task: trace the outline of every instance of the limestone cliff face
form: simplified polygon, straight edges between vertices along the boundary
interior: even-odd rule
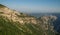
[[[4,26],[6,26],[6,28],[5,28],[6,30],[10,30],[8,35],[11,34],[11,35],[55,35],[55,33],[53,28],[55,27],[53,26],[53,21],[55,21],[58,18],[55,16],[50,15],[50,16],[43,16],[39,18],[37,18],[33,16],[31,16],[23,13],[21,13],[15,10],[9,9],[9,8],[0,4],[0,24],[1,26],[0,26],[0,30],[2,30],[2,28],[4,28]],[[11,32],[14,32],[14,34],[11,34]],[[6,31],[6,34],[5,35],[7,34],[8,31]],[[2,27],[3,24],[3,27]],[[10,26],[10,25],[12,25]],[[18,27],[16,28],[16,27]],[[17,32],[17,31],[19,31]],[[51,33],[49,34],[49,33]],[[12,28],[13,27],[13,28]],[[3,30],[4,30],[4,29]],[[12,30],[13,30],[13,31]],[[11,32],[10,31],[11,31]]]

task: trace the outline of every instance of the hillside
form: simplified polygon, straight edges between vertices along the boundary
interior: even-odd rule
[[[44,16],[37,18],[33,16],[31,16],[27,14],[21,13],[15,10],[13,10],[1,4],[0,5],[0,35],[55,35],[56,33],[54,29],[52,28],[54,28],[53,23],[57,18],[56,16],[51,16],[53,15],[48,16]]]

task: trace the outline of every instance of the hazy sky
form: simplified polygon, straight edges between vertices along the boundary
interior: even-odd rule
[[[44,13],[48,12],[46,13],[55,12],[60,12],[60,0],[0,0],[0,4],[2,4],[12,9],[18,10],[19,11],[29,13],[43,13],[44,11]]]

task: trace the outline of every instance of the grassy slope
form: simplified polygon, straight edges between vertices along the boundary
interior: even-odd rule
[[[45,35],[43,33],[45,32],[43,30],[45,29],[43,29],[38,25],[37,25],[30,23],[26,23],[23,25],[22,25],[18,22],[13,22],[11,19],[11,21],[7,18],[3,16],[0,15],[0,35]],[[49,29],[49,31],[46,31],[48,35],[54,35],[53,32],[52,33]],[[50,31],[51,33],[48,32]]]
[[[12,20],[10,21],[9,19],[3,16],[0,15],[0,35],[44,35],[43,33],[44,33],[44,29],[42,29],[42,27],[40,27],[39,25],[36,25],[31,23],[26,23],[24,25],[21,25],[19,22],[13,22]],[[48,35],[54,35],[53,32],[52,32],[50,30],[49,31],[46,31]],[[21,14],[21,16],[16,14],[18,17],[22,17],[22,18],[26,16],[23,15],[23,13],[20,13]],[[4,8],[5,6],[2,5],[0,4],[0,8]],[[0,12],[0,14],[3,14],[3,12]],[[51,33],[50,32],[51,32]]]
[[[30,23],[28,24],[22,25],[18,23],[20,22],[17,22],[9,21],[7,18],[0,15],[0,35],[39,35],[41,32],[39,30],[35,29],[39,27],[35,25]],[[42,34],[41,33],[41,35],[42,35]]]

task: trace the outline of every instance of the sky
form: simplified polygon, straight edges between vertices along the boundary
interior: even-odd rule
[[[28,13],[60,13],[60,0],[0,0],[0,4],[2,4],[10,8],[21,12]]]

